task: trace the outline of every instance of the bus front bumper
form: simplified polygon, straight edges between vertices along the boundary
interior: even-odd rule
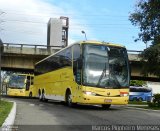
[[[107,97],[97,96],[85,95],[81,98],[80,98],[78,103],[85,104],[94,104],[92,105],[96,104],[94,105],[99,104],[111,104],[120,105],[124,105],[128,104],[129,97],[128,96],[122,97]]]
[[[7,94],[9,96],[26,96],[26,95],[25,91],[8,91]]]

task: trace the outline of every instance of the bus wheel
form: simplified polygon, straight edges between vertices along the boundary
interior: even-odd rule
[[[47,102],[49,100],[45,98],[45,93],[43,91],[42,96],[42,101]]]
[[[32,98],[32,92],[29,93],[29,98]]]
[[[102,108],[105,109],[109,109],[111,105],[112,104],[102,104]]]
[[[42,95],[40,89],[38,94],[39,96],[39,100],[42,101]]]
[[[67,91],[66,96],[66,104],[70,107],[72,107],[73,106],[72,101],[72,96],[70,91]]]

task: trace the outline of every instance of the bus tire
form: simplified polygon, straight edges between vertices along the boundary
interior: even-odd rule
[[[72,107],[73,106],[72,99],[71,95],[72,97],[71,92],[70,90],[67,90],[66,95],[66,102],[67,106]]]
[[[38,93],[39,99],[39,101],[42,101],[42,94],[40,88]]]
[[[102,108],[105,109],[109,109],[111,105],[112,104],[102,104]]]
[[[29,93],[29,98],[32,98],[32,92]]]
[[[45,98],[45,92],[43,90],[42,95],[42,100],[43,102],[47,102],[49,100]]]

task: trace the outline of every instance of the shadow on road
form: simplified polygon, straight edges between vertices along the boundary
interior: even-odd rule
[[[77,104],[72,107],[68,107],[64,102],[54,101],[52,100],[51,102],[51,100],[47,102],[45,103],[49,103],[55,105],[62,105],[67,108],[75,109],[80,110],[97,110],[95,111],[100,110],[101,111],[108,110],[106,111],[120,110],[119,108],[112,107],[112,106],[108,109],[104,109],[100,106],[102,105],[85,105]]]
[[[65,103],[66,102],[62,102],[53,100],[49,100],[46,102],[39,101],[39,99],[37,98],[21,97],[17,96],[11,97],[13,96],[3,96],[3,98],[8,98],[12,100],[13,99],[25,101],[30,103],[33,104],[39,105],[40,104],[49,104],[51,106],[57,106],[57,105],[61,106],[61,105],[65,107],[63,108],[67,108],[79,110],[90,110],[95,111],[93,110],[98,111],[96,110],[101,111],[114,111],[121,110],[121,108],[113,107],[112,105],[109,109],[105,109],[100,106],[102,105],[85,105],[77,104],[72,107],[68,107]]]

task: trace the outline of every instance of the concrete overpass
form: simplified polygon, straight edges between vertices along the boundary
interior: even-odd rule
[[[2,70],[11,70],[16,71],[33,72],[34,70],[34,64],[52,53],[54,53],[63,48],[64,47],[53,46],[37,45],[21,44],[3,43],[4,47],[2,56],[2,60],[1,64]],[[130,62],[131,72],[131,79],[147,80],[154,81],[160,81],[160,79],[155,76],[151,75],[150,75],[147,77],[142,76],[141,73],[141,66],[139,53],[140,55],[141,51],[136,51],[128,50],[128,54]]]
[[[2,61],[1,66],[2,70],[8,70],[29,72],[33,72],[34,68],[34,64],[39,61],[46,57],[52,53],[54,53],[61,49],[63,47],[53,46],[37,45],[21,44],[3,43],[3,48]]]

